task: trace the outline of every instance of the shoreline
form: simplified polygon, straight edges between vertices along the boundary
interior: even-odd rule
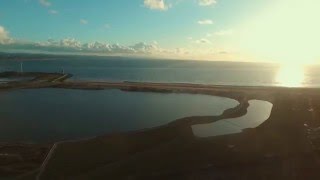
[[[318,173],[320,169],[320,159],[315,146],[311,145],[307,135],[307,130],[304,124],[308,124],[308,128],[320,127],[320,99],[319,88],[256,87],[250,86],[227,86],[180,83],[118,82],[111,82],[65,81],[72,75],[67,75],[59,74],[38,74],[41,78],[37,77],[32,81],[17,82],[4,86],[0,84],[0,92],[21,89],[55,88],[89,90],[119,89],[125,91],[132,91],[162,93],[182,93],[210,95],[234,99],[240,103],[236,106],[225,110],[220,116],[192,116],[175,120],[165,125],[130,132],[114,133],[72,141],[63,141],[54,143],[54,150],[50,150],[50,157],[46,156],[37,175],[38,179],[68,177],[73,178],[104,177],[117,178],[132,174],[126,167],[139,167],[143,169],[147,168],[151,172],[139,171],[135,172],[135,177],[152,178],[154,172],[164,179],[171,177],[172,173],[181,177],[186,173],[193,172],[201,176],[197,170],[202,169],[207,172],[217,169],[223,172],[230,166],[235,166],[242,171],[231,171],[228,176],[244,177],[247,173],[252,172],[252,168],[249,164],[256,164],[257,172],[262,172],[263,169],[268,168],[269,178],[277,178],[277,166],[273,167],[263,163],[267,159],[280,164],[285,162],[289,159],[304,168],[313,167],[311,173],[313,179],[320,177]],[[241,133],[216,137],[198,138],[193,135],[191,125],[209,123],[229,118],[241,117],[247,113],[248,101],[253,99],[267,101],[273,104],[273,108],[269,118],[256,128],[245,129]],[[156,162],[166,162],[163,166],[149,162],[150,157]],[[72,163],[66,168],[60,165],[66,161]],[[176,164],[170,165],[171,161],[178,157]],[[253,172],[251,180],[257,178]],[[297,174],[306,172],[298,170]],[[215,149],[212,153],[209,149]],[[303,164],[306,160],[309,164]],[[211,164],[208,168],[205,164]],[[285,174],[293,178],[291,174]],[[68,78],[58,79],[65,76]],[[194,159],[195,154],[198,158]]]

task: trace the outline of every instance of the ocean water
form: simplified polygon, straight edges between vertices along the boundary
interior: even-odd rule
[[[54,141],[76,139],[95,136],[115,132],[120,132],[136,130],[163,125],[176,119],[190,116],[215,115],[219,115],[226,109],[238,105],[237,101],[231,99],[211,96],[207,95],[175,94],[172,93],[168,94],[139,92],[125,92],[118,90],[103,90],[97,91],[79,90],[57,89],[35,89],[33,90],[17,90],[8,92],[4,91],[0,93],[0,142],[26,142],[30,143],[39,142],[50,142]]]
[[[135,59],[115,57],[74,57],[72,58],[60,58],[48,60],[26,60],[23,64],[24,71],[60,72],[63,67],[65,72],[74,74],[73,80],[88,80],[101,81],[105,80],[112,81],[135,81],[158,82],[176,82],[206,84],[229,85],[267,86],[284,86],[289,85],[309,87],[320,87],[320,66],[310,66],[303,69],[303,71],[294,69],[291,72],[289,66],[284,72],[282,66],[276,64],[260,63],[219,62],[197,61],[167,60],[141,59]],[[20,60],[0,60],[0,71],[13,70],[20,70]],[[281,76],[279,79],[279,73]],[[289,76],[291,79],[287,79]]]

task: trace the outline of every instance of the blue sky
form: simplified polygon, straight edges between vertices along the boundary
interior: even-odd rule
[[[64,0],[11,0],[0,2],[0,40],[1,48],[7,50],[23,50],[51,52],[57,53],[62,52],[78,53],[111,54],[119,54],[161,56],[173,56],[183,58],[217,60],[227,60],[248,58],[244,50],[239,50],[243,42],[253,40],[249,38],[240,41],[238,32],[244,28],[243,24],[251,24],[250,20],[260,16],[262,12],[268,12],[276,7],[278,1],[289,2],[289,0],[171,0]],[[248,43],[244,47],[249,49],[252,44]],[[311,2],[316,0],[305,0]]]

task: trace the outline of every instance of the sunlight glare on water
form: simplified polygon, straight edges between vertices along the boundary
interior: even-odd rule
[[[278,71],[277,75],[276,76],[276,81],[280,86],[289,87],[299,87],[303,86],[305,79],[305,68],[301,65],[282,65]]]

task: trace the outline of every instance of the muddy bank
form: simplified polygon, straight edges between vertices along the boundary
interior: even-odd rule
[[[18,175],[27,173],[35,169],[39,168],[42,163],[44,160],[52,145],[46,145],[24,144],[16,144],[0,143],[0,177],[5,177],[16,176]]]

